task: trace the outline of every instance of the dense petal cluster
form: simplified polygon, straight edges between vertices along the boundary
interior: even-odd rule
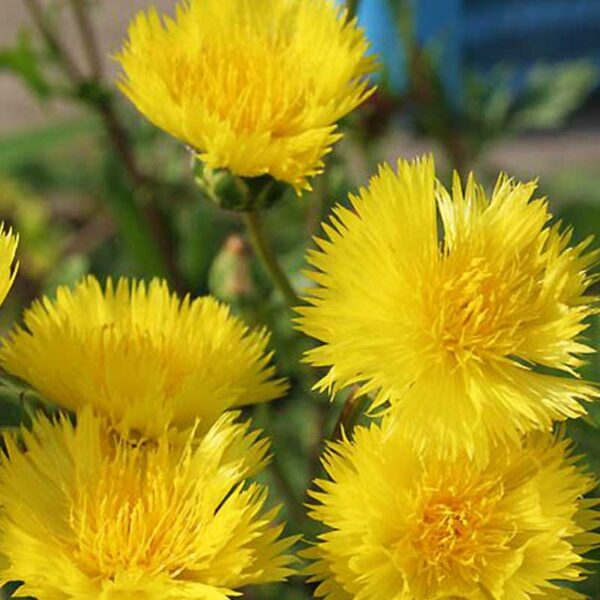
[[[466,452],[472,457],[484,457],[493,443],[518,443],[521,433],[537,429],[550,430],[553,421],[584,414],[581,402],[595,395],[593,387],[575,377],[583,354],[592,351],[579,339],[594,308],[592,297],[584,294],[595,278],[588,272],[599,253],[585,251],[589,241],[569,247],[570,234],[549,223],[551,216],[545,199],[534,199],[535,183],[517,183],[502,175],[489,198],[471,176],[464,189],[456,176],[451,195],[436,180],[432,159],[399,163],[397,173],[385,165],[358,196],[351,196],[351,208],[338,206],[325,230],[328,238],[316,240],[320,248],[308,256],[315,270],[309,274],[318,285],[309,292],[308,306],[301,308],[300,328],[324,343],[309,353],[308,360],[315,366],[330,368],[320,386],[334,390],[360,382],[363,392],[373,394],[376,408],[389,401],[394,406],[398,429],[409,429],[417,445],[437,449],[440,454]],[[438,233],[438,217],[444,229]]]
[[[0,467],[0,550],[5,557],[0,567],[0,581],[18,579],[26,581],[20,593],[48,600],[176,600],[198,598],[225,600],[240,586],[283,580],[289,573],[290,557],[283,554],[293,540],[279,538],[283,527],[272,524],[277,510],[265,511],[266,489],[256,483],[246,484],[244,479],[264,467],[267,445],[245,424],[234,423],[235,413],[224,414],[201,439],[195,439],[193,430],[184,442],[173,443],[167,436],[133,445],[117,437],[105,421],[86,409],[80,412],[76,428],[66,417],[54,423],[43,417],[34,423],[32,432],[22,431],[25,453],[16,438],[7,439],[7,457]]]
[[[4,301],[14,281],[16,275],[17,269],[14,262],[18,243],[18,236],[14,235],[11,230],[6,231],[2,223],[0,226],[0,304]]]
[[[306,179],[321,172],[323,157],[339,137],[335,123],[362,102],[372,92],[364,77],[374,69],[374,60],[366,55],[368,44],[362,32],[332,0],[180,0],[174,18],[160,15],[153,9],[140,13],[130,25],[128,39],[118,57],[124,73],[118,86],[152,123],[191,146],[201,159],[212,168],[227,168],[237,175],[252,177],[268,174],[277,179],[291,184],[298,190],[311,189]]]
[[[61,407],[75,411],[88,404],[109,417],[122,432],[132,432],[144,436],[160,435],[169,426],[184,428],[200,420],[200,427],[205,431],[225,409],[271,400],[284,394],[287,386],[281,379],[274,379],[274,367],[270,365],[271,355],[267,350],[268,336],[265,330],[252,331],[230,313],[228,308],[211,297],[180,300],[163,281],[153,280],[149,284],[121,279],[115,286],[109,279],[104,290],[95,278],[89,276],[73,289],[60,287],[54,300],[43,298],[24,313],[24,327],[15,327],[0,350],[0,362],[7,371],[27,381],[46,398]]]
[[[312,517],[324,523],[328,530],[320,536],[320,542],[306,553],[314,561],[308,569],[314,581],[320,582],[316,595],[331,600],[378,600],[385,598],[408,600],[468,599],[473,600],[517,600],[581,598],[577,593],[558,586],[559,581],[579,581],[587,571],[582,555],[600,542],[600,536],[591,532],[600,522],[600,514],[592,509],[599,501],[581,498],[595,486],[594,480],[583,472],[570,454],[567,441],[538,431],[528,435],[518,448],[499,447],[485,463],[459,459],[424,458],[409,440],[384,421],[384,426],[359,427],[352,443],[346,440],[330,446],[323,463],[331,480],[316,481],[320,489],[311,494],[318,502],[312,509]]]

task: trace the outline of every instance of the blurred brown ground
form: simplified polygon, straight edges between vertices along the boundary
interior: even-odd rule
[[[52,121],[59,117],[71,116],[74,112],[56,103],[42,108],[16,78],[9,74],[0,73],[0,136],[16,132]],[[174,5],[174,0],[97,0],[93,16],[102,50],[107,77],[113,76],[117,69],[110,57],[119,49],[130,19],[139,10],[150,5],[167,10]],[[13,43],[20,30],[24,28],[31,29],[31,21],[23,0],[0,0],[0,48]],[[85,64],[80,49],[80,40],[74,24],[69,18],[69,10],[64,10],[65,17],[61,22],[64,27],[60,35],[82,68]],[[44,0],[39,1],[44,5]]]

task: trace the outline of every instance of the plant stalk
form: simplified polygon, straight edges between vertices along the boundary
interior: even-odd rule
[[[272,247],[268,242],[258,210],[247,211],[242,213],[242,218],[249,234],[250,240],[254,250],[260,261],[265,271],[270,278],[274,286],[279,289],[287,303],[292,308],[300,304],[299,298],[292,286],[287,276],[280,265],[274,252]]]
[[[98,45],[97,40],[92,23],[90,18],[88,6],[86,4],[86,0],[70,0],[71,7],[77,23],[82,43],[90,66],[92,77],[96,80],[102,79],[103,69],[102,57]]]
[[[56,36],[46,21],[43,10],[37,0],[24,0],[27,8],[35,25],[40,32],[47,45],[59,60],[66,75],[72,82],[81,80],[82,74],[77,64],[71,57],[58,36]]]
[[[139,168],[128,133],[115,110],[112,96],[108,93],[87,100],[88,104],[101,118],[108,138],[120,160],[133,188],[144,191],[146,202],[136,207],[140,213],[145,235],[158,251],[155,255],[158,259],[151,270],[168,275],[175,289],[182,292],[185,288],[173,255],[169,235],[157,203],[156,194],[153,190],[155,183]],[[83,0],[71,0],[70,2],[91,68],[92,75],[89,79],[81,70],[59,38],[48,24],[41,6],[38,0],[25,0],[25,4],[35,25],[54,54],[65,75],[76,90],[90,83],[94,83],[100,88],[102,83],[102,63],[96,36]],[[113,211],[113,217],[119,222],[119,215]]]
[[[296,492],[280,462],[275,452],[273,454],[267,468],[273,480],[281,495],[285,500],[285,506],[293,520],[298,524],[302,523],[306,517],[302,508],[302,504],[300,500],[297,496]]]

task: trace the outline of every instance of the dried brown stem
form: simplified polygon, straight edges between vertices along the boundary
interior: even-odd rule
[[[338,441],[345,435],[349,435],[353,430],[356,419],[358,415],[360,394],[359,393],[360,389],[358,385],[354,385],[349,394],[343,407],[337,422],[335,426],[332,438],[333,441]]]
[[[163,259],[164,268],[177,291],[184,291],[184,286],[173,254],[169,235],[157,204],[157,196],[153,189],[153,182],[139,167],[126,129],[121,122],[115,109],[111,95],[107,93],[97,95],[89,99],[89,104],[100,116],[110,141],[134,187],[145,192],[146,201],[140,208],[143,217],[158,249]],[[54,53],[67,78],[76,89],[82,88],[85,84],[94,83],[101,89],[102,64],[95,33],[83,0],[70,0],[92,70],[91,80],[83,74],[59,38],[49,26],[38,0],[25,0],[26,5],[36,26],[42,35],[47,45]]]
[[[92,23],[90,19],[88,7],[85,0],[70,0],[71,7],[77,23],[83,45],[90,67],[93,79],[98,80],[102,79],[103,73],[103,62]]]
[[[31,16],[34,23],[42,35],[46,43],[59,60],[66,75],[72,81],[80,81],[82,78],[82,74],[78,66],[62,43],[60,39],[48,25],[43,9],[37,0],[24,0],[26,6]]]

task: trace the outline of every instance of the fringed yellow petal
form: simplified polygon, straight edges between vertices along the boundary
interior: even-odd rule
[[[336,122],[365,100],[373,92],[364,78],[374,70],[374,59],[367,56],[368,44],[363,33],[332,0],[181,0],[177,6],[175,18],[160,16],[154,9],[140,13],[130,25],[128,39],[118,57],[123,73],[118,87],[151,122],[191,146],[211,168],[228,168],[237,175],[251,177],[268,174],[295,187],[298,192],[311,188],[307,179],[323,171],[323,157],[340,136],[336,132]]]
[[[18,244],[18,236],[12,233],[12,229],[5,230],[4,224],[0,224],[0,304],[3,303],[9,291],[13,284],[17,272],[18,264],[15,264],[15,257]]]
[[[308,305],[300,308],[299,327],[323,343],[306,355],[312,365],[330,369],[319,385],[334,392],[359,382],[362,392],[372,394],[375,407],[392,403],[399,427],[411,432],[416,443],[444,455],[466,451],[473,458],[484,458],[494,443],[517,443],[524,432],[550,429],[553,422],[585,414],[584,403],[597,395],[594,386],[576,379],[582,356],[591,351],[582,339],[588,317],[595,312],[595,298],[585,294],[594,279],[590,271],[599,253],[585,251],[589,242],[569,247],[570,235],[547,223],[552,219],[545,200],[533,198],[535,183],[520,184],[501,176],[490,198],[471,176],[463,190],[457,175],[451,193],[435,180],[433,161],[429,158],[411,163],[399,161],[397,173],[385,165],[358,197],[351,197],[352,209],[335,207],[329,225],[324,225],[325,237],[307,257],[314,270],[308,274],[316,284],[306,298]],[[444,229],[438,240],[437,218]]]
[[[24,580],[20,593],[40,598],[74,600],[118,599],[173,600],[200,598],[223,600],[238,595],[234,590],[242,586],[284,580],[290,573],[291,558],[284,554],[294,540],[279,538],[283,527],[274,522],[275,512],[265,511],[266,489],[256,483],[246,484],[246,477],[264,466],[267,444],[248,432],[248,425],[234,422],[235,413],[224,414],[201,440],[191,431],[186,442],[173,444],[167,436],[135,445],[117,438],[104,420],[93,415],[91,409],[83,409],[75,427],[66,418],[54,423],[40,417],[30,432],[23,432],[25,452],[14,437],[7,441],[7,457],[0,467],[0,550],[7,559],[0,572],[0,580]]]
[[[199,420],[204,431],[228,408],[267,401],[283,396],[287,387],[283,380],[274,378],[275,372],[267,346],[270,337],[265,330],[250,330],[222,304],[210,297],[180,299],[170,292],[165,281],[153,280],[148,284],[122,279],[115,285],[109,279],[104,290],[95,278],[89,276],[72,289],[60,287],[54,300],[45,298],[25,312],[24,326],[13,329],[0,350],[0,361],[6,370],[28,382],[50,401],[73,411],[89,404],[112,419],[120,430],[144,437],[160,435],[171,426],[184,428]]]
[[[536,600],[540,598],[582,598],[574,592],[559,586],[559,582],[583,580],[588,568],[582,555],[600,543],[600,535],[592,533],[600,523],[600,514],[595,508],[598,502],[581,498],[595,487],[595,481],[577,465],[564,439],[536,432],[524,438],[518,447],[498,446],[486,462],[476,463],[463,456],[453,460],[423,457],[409,438],[386,421],[382,427],[358,428],[353,443],[346,440],[329,447],[322,462],[330,478],[317,481],[310,515],[328,528],[305,554],[312,562],[307,571],[312,580],[319,583],[316,596],[334,600],[398,598],[404,600],[434,600],[466,598],[473,600]]]

